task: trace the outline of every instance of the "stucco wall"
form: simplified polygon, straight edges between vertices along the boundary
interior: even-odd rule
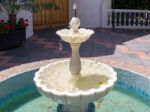
[[[102,11],[102,6],[104,2],[106,2],[109,9],[110,7],[111,9],[111,0],[77,0],[78,10],[77,8],[78,14],[79,19],[80,17],[81,23],[81,27],[101,27]],[[72,9],[73,1],[75,0],[70,0],[70,7],[69,16],[71,20],[72,14]]]

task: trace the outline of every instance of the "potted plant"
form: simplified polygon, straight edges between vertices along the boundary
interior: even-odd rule
[[[38,4],[34,2],[36,2],[36,0],[0,0],[0,12],[2,12],[8,15],[8,21],[6,22],[3,20],[1,20],[0,27],[0,49],[5,49],[15,47],[19,45],[19,43],[20,41],[20,46],[25,40],[25,32],[27,23],[26,22],[23,18],[19,19],[19,21],[17,21],[17,15],[20,11],[25,10],[37,12],[37,11],[45,9],[58,9],[58,8],[55,3],[42,3]],[[14,35],[18,36],[15,38],[13,35],[12,37],[12,33],[17,33]],[[23,35],[21,36],[19,32],[21,32],[21,30]],[[19,37],[20,35],[20,40],[19,42],[17,37]],[[12,45],[12,46],[10,45],[11,43]],[[18,42],[15,42],[16,41]],[[18,44],[15,44],[16,43]]]
[[[10,21],[6,21],[6,23],[4,20],[0,20],[0,50],[2,50],[10,48],[19,46],[23,44],[23,43],[26,39],[26,34],[25,36],[26,32],[25,32],[27,25],[28,27],[28,22],[27,18],[25,21],[23,18],[21,18],[14,24],[10,24]]]

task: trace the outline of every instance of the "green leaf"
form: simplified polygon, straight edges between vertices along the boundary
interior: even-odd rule
[[[55,10],[59,8],[55,3],[47,3],[37,4],[37,0],[0,0],[0,11],[7,12],[5,13],[12,14],[17,14],[19,11],[24,10],[32,11],[37,12],[41,10],[50,10],[55,9]]]

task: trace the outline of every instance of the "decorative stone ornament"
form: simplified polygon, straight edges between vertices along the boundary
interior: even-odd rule
[[[80,27],[80,22],[79,18],[73,17],[70,22],[70,26],[73,31],[73,33],[78,33],[79,25]]]

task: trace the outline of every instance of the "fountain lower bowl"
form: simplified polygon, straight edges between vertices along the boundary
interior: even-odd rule
[[[73,91],[67,90],[66,91],[67,87],[62,89],[64,89],[65,90],[60,90],[56,87],[59,86],[59,83],[59,82],[56,83],[55,87],[49,87],[52,85],[48,85],[47,79],[48,80],[49,78],[47,77],[52,77],[57,74],[59,74],[63,71],[64,71],[63,75],[68,74],[69,74],[69,60],[65,60],[61,61],[58,61],[54,63],[49,64],[43,67],[35,74],[34,81],[40,93],[48,98],[49,98],[56,102],[66,105],[67,111],[69,110],[69,112],[76,112],[78,111],[85,112],[87,107],[89,103],[100,99],[104,97],[112,88],[117,79],[117,75],[115,71],[110,67],[105,64],[99,62],[88,60],[81,60],[81,67],[82,65],[81,75],[84,74],[99,74],[100,76],[103,75],[107,77],[108,77],[105,84],[103,84],[96,88],[91,88],[83,90],[81,89]],[[73,76],[72,78],[76,80],[81,79],[77,76]],[[61,75],[60,77],[56,76],[61,79]],[[63,86],[63,83],[60,84],[61,85]],[[64,79],[66,79],[65,76]]]

